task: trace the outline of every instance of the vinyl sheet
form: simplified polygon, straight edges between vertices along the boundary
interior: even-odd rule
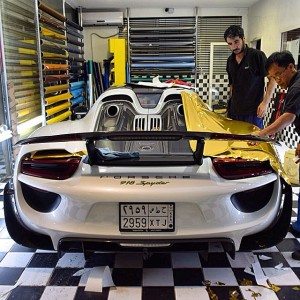
[[[84,86],[85,82],[83,81],[77,81],[79,82],[74,82],[70,83],[70,87],[72,91],[72,89],[77,89]]]
[[[75,28],[80,31],[84,30],[83,29],[83,27],[82,27],[76,23],[71,20],[67,18],[66,21],[67,25],[68,25]]]
[[[37,72],[37,70],[38,70],[36,66],[32,66],[28,65],[24,66],[25,65],[16,65],[14,66],[8,65],[6,68],[9,73],[28,72],[26,71]]]
[[[64,110],[70,107],[71,106],[70,102],[66,102],[64,103],[48,109],[46,109],[46,115],[47,117]]]
[[[44,4],[40,1],[38,1],[38,8],[43,11],[59,20],[63,22],[67,21],[66,20],[65,16],[64,15],[60,13],[48,6]]]
[[[81,39],[85,38],[84,37],[81,33],[79,33],[75,30],[74,30],[69,27],[67,27],[66,32],[71,35],[72,35]]]
[[[185,91],[181,92],[184,108],[187,132],[188,131],[209,132],[239,134],[250,134],[257,131],[257,127],[252,124],[240,121],[236,121],[217,114],[211,111],[205,103],[200,99],[199,95]],[[272,167],[278,173],[289,183],[289,180],[282,167],[275,150],[271,143],[267,142],[259,142],[254,145],[249,145],[247,141],[241,141],[235,140],[231,141],[225,140],[205,140],[204,155],[205,156],[226,157],[237,158],[243,157],[245,159],[264,161],[269,160]],[[196,148],[196,141],[190,141],[191,147],[195,152]]]
[[[17,91],[16,86],[14,86],[14,91],[15,97],[19,99],[20,98],[33,95],[38,95],[40,91],[39,88],[40,87],[33,88],[29,88],[22,90],[18,90]]]
[[[20,110],[16,112],[17,118],[21,117],[25,117],[24,116],[34,112],[41,109],[40,108],[39,106],[34,106],[36,107],[32,107]]]
[[[52,64],[44,63],[43,62],[42,67],[44,71],[61,70],[68,70],[68,64]]]
[[[43,39],[41,39],[40,42],[42,46],[45,46],[58,48],[62,50],[66,50],[67,48],[67,46],[62,44],[57,43]]]
[[[154,56],[131,56],[131,60],[134,61],[178,61],[183,62],[192,61],[192,63],[195,59],[196,58],[192,55],[186,56],[181,55],[179,56],[156,56],[152,55]]]
[[[36,100],[40,99],[40,94],[38,93],[35,94],[23,97],[17,99],[17,102],[18,104],[31,102]]]
[[[31,107],[35,107],[41,105],[41,102],[38,100],[34,100],[36,101],[32,101],[19,104],[16,105],[16,109],[19,111],[23,109],[29,108]]]
[[[44,83],[52,82],[57,81],[67,80],[69,79],[69,75],[65,74],[60,74],[56,75],[48,75],[44,76]]]
[[[71,89],[70,91],[73,97],[74,98],[75,98],[83,94],[83,88],[78,88],[80,89]]]
[[[69,55],[68,60],[71,62],[84,62],[85,61],[84,58],[78,57],[72,56],[74,55]]]
[[[70,110],[62,114],[50,119],[46,121],[47,125],[48,125],[62,121],[66,119],[71,115],[71,111]]]
[[[193,68],[195,67],[195,63],[133,63],[132,62],[131,67],[142,68],[154,67],[157,68]]]
[[[37,54],[36,50],[24,48],[23,47],[19,47],[21,48],[18,48],[18,52],[21,54],[28,54],[35,55]]]
[[[84,102],[84,97],[82,96],[81,96],[71,99],[72,106],[74,106]]]
[[[82,47],[84,46],[84,43],[81,42],[73,38],[69,37],[67,37],[67,42],[72,44],[75,45]]]
[[[55,85],[46,87],[44,87],[44,93],[47,94],[60,91],[67,90],[69,88],[69,84],[63,84],[59,85]]]
[[[52,30],[48,29],[44,27],[40,27],[40,31],[42,35],[49,37],[50,37],[61,40],[66,40],[66,36],[62,34],[60,34]]]
[[[66,51],[65,50],[65,54],[52,53],[52,52],[43,51],[42,54],[42,58],[66,58],[66,60],[68,56]]]
[[[68,92],[66,93],[60,94],[55,96],[47,97],[46,96],[45,101],[46,105],[52,104],[60,101],[65,100],[72,98],[72,95]]]
[[[54,28],[62,30],[66,30],[66,27],[62,24],[64,23],[59,23],[59,22],[49,18],[43,14],[39,14],[39,21],[48,25]]]
[[[84,51],[80,49],[76,48],[78,47],[73,47],[70,45],[68,45],[67,50],[68,52],[80,54],[84,54]]]

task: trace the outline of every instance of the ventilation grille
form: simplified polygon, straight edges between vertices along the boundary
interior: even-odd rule
[[[135,116],[134,120],[134,124],[133,129],[135,131],[146,131],[147,129],[147,116],[145,115],[137,115],[139,116]]]
[[[160,131],[161,129],[161,116],[157,115],[149,115],[148,118],[148,130],[151,131]]]
[[[160,131],[162,127],[162,123],[161,116],[157,115],[139,115],[134,117],[134,123],[133,130],[136,131]]]

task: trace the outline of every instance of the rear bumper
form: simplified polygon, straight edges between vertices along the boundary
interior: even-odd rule
[[[147,250],[151,252],[191,251],[208,251],[208,247],[209,243],[216,242],[221,243],[225,252],[227,252],[233,259],[235,255],[235,248],[233,240],[226,238],[189,239],[185,239],[167,240],[163,239],[139,240],[131,240],[113,239],[111,240],[97,239],[66,238],[59,240],[58,249],[60,256],[65,252],[92,252],[96,251],[121,252],[139,252]]]
[[[74,234],[72,237],[61,236],[53,246],[53,240],[49,235],[39,233],[25,224],[20,216],[15,201],[14,192],[7,183],[4,192],[4,209],[7,228],[10,235],[17,243],[27,247],[45,249],[57,249],[61,252],[72,251],[118,251],[129,252],[140,251],[146,249],[150,249],[154,252],[167,251],[198,251],[207,249],[207,244],[211,242],[221,242],[225,251],[233,257],[235,250],[235,243],[230,237],[221,237],[215,236],[211,238],[198,238],[200,237],[190,238],[179,237],[172,239],[162,239],[157,236],[131,239],[132,238],[121,239],[117,237],[107,238],[88,237]],[[252,235],[244,236],[239,250],[253,250],[273,246],[280,242],[286,235],[290,223],[292,204],[292,191],[291,186],[287,184],[282,179],[281,183],[283,192],[281,209],[278,212],[277,216],[270,225],[269,227]]]

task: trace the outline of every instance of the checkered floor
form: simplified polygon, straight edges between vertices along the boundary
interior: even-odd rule
[[[210,245],[209,253],[200,252],[178,253],[164,253],[154,254],[147,259],[143,259],[142,253],[132,254],[106,253],[95,253],[90,260],[85,261],[82,253],[67,253],[59,260],[56,252],[36,250],[23,247],[17,244],[10,238],[5,226],[3,208],[3,201],[0,201],[0,299],[81,299],[111,299],[117,300],[152,299],[177,300],[200,299],[229,300],[250,299],[264,300],[283,299],[287,300],[300,299],[300,261],[296,261],[291,258],[292,251],[300,248],[300,236],[289,232],[285,239],[277,246],[262,251],[246,252],[237,252],[235,260],[230,259],[223,251],[222,246],[217,243]],[[85,292],[89,271],[95,266],[109,266],[111,271],[115,287],[104,287],[102,293],[90,292]],[[245,272],[245,268],[251,264],[257,256],[261,267],[272,284],[281,289],[276,290],[257,285],[254,276]],[[297,194],[300,189],[294,190],[294,199],[293,220],[296,219]],[[269,256],[270,260],[264,260],[262,255]],[[83,269],[83,275],[74,274]]]

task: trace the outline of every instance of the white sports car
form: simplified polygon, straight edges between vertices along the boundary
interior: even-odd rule
[[[58,250],[60,254],[66,251],[83,251],[86,255],[96,251],[140,251],[147,248],[152,251],[181,250],[185,251],[201,249],[210,242],[221,242],[224,250],[234,257],[235,250],[250,250],[273,246],[285,237],[290,223],[292,203],[292,192],[283,172],[272,144],[249,135],[256,129],[253,125],[221,117],[208,109],[194,91],[177,88],[162,89],[132,85],[108,90],[103,93],[83,119],[45,126],[39,129],[29,138],[19,142],[20,150],[16,161],[13,184],[6,185],[4,206],[7,228],[12,238],[18,243],[28,247]],[[248,140],[258,140],[255,144]]]

